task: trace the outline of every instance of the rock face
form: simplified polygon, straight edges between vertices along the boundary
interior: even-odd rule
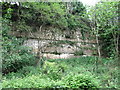
[[[71,58],[75,57],[74,54],[62,54],[58,55],[54,54],[43,54],[43,56],[49,59],[64,59]]]
[[[65,58],[70,58],[83,55],[85,56],[89,56],[93,55],[93,50],[95,53],[96,49],[95,51],[96,47],[96,44],[95,39],[89,40],[91,39],[89,38],[94,36],[90,36],[89,33],[87,33],[84,35],[84,39],[80,31],[72,31],[72,33],[67,31],[61,31],[57,32],[49,29],[50,30],[45,30],[45,27],[42,31],[38,31],[31,34],[32,33],[28,33],[24,34],[26,33],[12,32],[11,34],[16,36],[19,37],[27,37],[28,39],[29,40],[25,40],[23,44],[24,46],[28,46],[32,48],[34,53],[40,52],[42,53],[44,57],[52,59]]]

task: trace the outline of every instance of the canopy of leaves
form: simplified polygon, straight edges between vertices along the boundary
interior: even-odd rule
[[[10,3],[3,3],[3,17],[6,12],[6,11],[9,7],[13,9],[13,12],[10,14],[12,15],[11,19],[13,24],[13,30],[16,30],[25,32],[31,30],[38,30],[41,25],[50,25],[48,26],[56,27],[62,30],[69,29],[69,30],[78,28],[79,27],[83,27],[81,28],[87,27],[84,21],[80,19],[85,15],[86,10],[82,3],[80,2],[73,2],[69,3],[61,2],[51,2],[53,3],[47,2],[20,2],[19,5],[15,4],[11,5]]]
[[[109,52],[108,55],[112,55],[114,52],[118,52],[114,49],[118,47],[117,43],[118,43],[119,38],[120,34],[120,32],[118,28],[119,24],[118,19],[119,15],[118,11],[120,10],[118,8],[119,2],[100,2],[94,7],[92,7],[88,14],[89,14],[91,19],[92,19],[92,21],[94,24],[94,26],[93,26],[96,30],[94,31],[95,35],[97,30],[98,31],[99,40],[101,41],[101,48],[103,52]]]
[[[30,52],[30,48],[29,48],[22,46],[23,39],[21,38],[17,38],[14,36],[12,36],[9,34],[12,28],[11,27],[11,21],[9,19],[11,18],[11,14],[13,11],[13,9],[9,8],[6,11],[5,15],[2,19],[1,17],[2,25],[2,70],[3,74],[6,74],[10,72],[16,71],[24,66],[29,65],[33,65],[35,61],[35,59],[34,55]]]

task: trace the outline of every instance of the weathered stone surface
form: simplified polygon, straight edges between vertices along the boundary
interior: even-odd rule
[[[39,30],[33,33],[29,32],[28,33],[12,32],[9,34],[19,37],[27,37],[28,39],[29,40],[25,40],[23,45],[27,46],[32,47],[33,51],[33,52],[38,53],[36,52],[49,53],[44,55],[46,55],[46,57],[59,58],[61,58],[74,57],[74,53],[77,51],[83,50],[83,53],[87,56],[92,55],[93,52],[94,51],[89,48],[94,48],[96,47],[94,43],[96,43],[96,40],[95,39],[89,40],[89,37],[93,37],[91,36],[87,33],[86,32],[85,37],[84,41],[82,38],[83,38],[81,33],[80,30],[76,31],[72,31],[64,30],[59,31],[53,30],[55,28],[47,27],[43,27],[41,31]],[[55,45],[51,43],[62,41],[62,40],[67,41],[69,41],[68,43],[59,43]],[[55,55],[51,53],[57,53],[55,54],[59,53],[61,55]],[[70,41],[72,42],[73,42],[71,45]],[[38,50],[38,48],[39,46],[40,50]],[[68,37],[69,36],[71,37]]]
[[[49,51],[51,54],[51,52],[64,53],[69,53],[67,54],[74,53],[75,52],[75,48],[69,45],[61,47],[60,46],[56,47],[47,47],[45,51],[43,51],[48,53]]]
[[[74,54],[62,54],[58,55],[54,54],[48,54],[44,53],[43,56],[49,59],[64,59],[71,58],[75,57]]]
[[[51,53],[56,52],[58,47],[48,47],[43,51],[46,53]]]
[[[24,44],[26,46],[32,47],[33,48],[33,52],[37,53],[39,50],[38,51],[38,46],[42,49],[40,51],[44,53],[57,53],[55,52],[59,53],[63,54],[61,53],[66,54],[73,54],[77,51],[82,50],[80,49],[84,50],[84,54],[88,55],[92,55],[92,50],[89,50],[89,48],[92,48],[94,46],[95,48],[95,45],[91,44],[93,45],[85,44],[87,45],[84,45],[80,43],[75,43],[77,44],[70,46],[72,45],[66,44],[61,44],[56,46],[52,45],[52,41],[48,40],[43,40],[39,41],[35,39],[29,39],[25,41]]]
[[[76,50],[75,46],[73,46],[66,44],[62,44],[62,47],[58,47],[60,48],[57,50],[59,53],[68,53],[66,54],[74,53]]]
[[[38,48],[38,40],[34,39],[27,39],[29,40],[25,40],[23,44],[23,45],[28,46],[32,48]]]
[[[84,54],[90,56],[92,56],[93,51],[91,50],[84,50]]]

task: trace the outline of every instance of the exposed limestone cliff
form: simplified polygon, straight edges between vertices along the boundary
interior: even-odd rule
[[[93,55],[93,53],[96,53],[96,41],[93,39],[89,39],[94,36],[90,36],[89,32],[84,34],[85,38],[83,40],[82,36],[83,37],[80,31],[79,30],[77,31],[58,31],[52,30],[53,28],[49,27],[51,28],[45,27],[47,28],[43,28],[43,29],[36,32],[30,32],[24,33],[16,32],[12,32],[11,34],[16,36],[19,37],[27,37],[28,39],[24,41],[23,45],[27,46],[32,47],[34,53],[41,52],[43,55],[44,56],[48,58],[67,58],[72,57],[85,55],[88,56]],[[39,49],[40,47],[40,51]]]

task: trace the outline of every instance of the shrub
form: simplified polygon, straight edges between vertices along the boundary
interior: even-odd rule
[[[20,73],[25,76],[36,75],[41,74],[41,71],[39,67],[29,66],[25,66],[27,67],[24,67],[17,72]]]
[[[11,26],[11,21],[7,19],[3,19],[2,17],[2,26],[3,24],[2,33],[2,42],[3,40],[2,45],[2,70],[3,74],[6,74],[10,72],[16,72],[16,71],[24,66],[30,65],[34,64],[35,58],[33,54],[31,52],[30,48],[23,46],[22,46],[24,39],[22,38],[16,38],[15,36],[11,36],[10,33],[12,29],[10,26]],[[9,12],[8,15],[6,16],[9,16]]]
[[[77,51],[73,54],[76,56],[84,55],[83,51],[81,50]]]
[[[62,81],[56,81],[49,79],[51,78],[43,77],[43,75],[39,74],[40,75],[36,75],[28,76],[24,78],[18,78],[10,80],[8,80],[4,79],[2,84],[2,88],[46,88],[61,87],[63,85],[64,85]]]
[[[50,78],[43,76],[45,75],[40,74],[38,75],[33,75],[22,78],[14,78],[10,80],[3,79],[2,87],[5,88],[62,88],[60,87],[65,88],[74,88],[87,89],[91,89],[91,88],[93,89],[98,87],[99,86],[95,83],[97,82],[99,81],[95,81],[94,78],[90,78],[89,76],[79,75],[73,75],[75,76],[70,75],[66,76],[61,80],[57,81],[59,80],[54,81],[56,80],[51,80]]]
[[[94,51],[93,53],[92,51],[92,55],[98,55],[98,53]]]
[[[41,78],[39,74],[39,76],[37,76],[31,75],[33,76],[26,77],[22,79],[23,78],[18,78],[10,80],[3,80],[2,87],[5,88],[34,88],[37,87],[35,88],[40,87],[44,87],[47,83],[50,84],[46,81],[49,81],[49,79],[47,80]],[[48,84],[47,86],[49,86]],[[45,84],[45,82],[46,82],[46,83]]]
[[[54,80],[61,79],[62,75],[64,72],[66,68],[67,67],[63,64],[60,64],[48,62],[46,61],[42,69],[42,72],[48,76],[50,78]]]
[[[93,78],[95,77],[91,77],[87,75],[81,74],[77,74],[79,75],[69,75],[65,77],[65,82],[67,87],[70,88],[75,88],[86,89],[84,88],[88,89],[93,88],[98,88],[99,84],[98,83],[99,81],[95,79]]]
[[[41,72],[40,68],[37,68],[33,66],[27,66],[25,67],[24,67],[16,72],[12,72],[5,75],[4,77],[8,79],[19,78],[23,78],[27,76],[33,75],[37,75],[42,73]]]
[[[7,55],[3,55],[3,59],[2,64],[3,62],[2,66],[2,70],[3,74],[6,74],[10,72],[15,72],[25,66],[32,65],[34,65],[36,59],[32,53],[30,52],[28,48],[21,46],[21,48],[19,47],[20,48],[16,48],[15,53],[14,51],[10,51],[12,52],[12,54],[8,53],[4,53]]]

